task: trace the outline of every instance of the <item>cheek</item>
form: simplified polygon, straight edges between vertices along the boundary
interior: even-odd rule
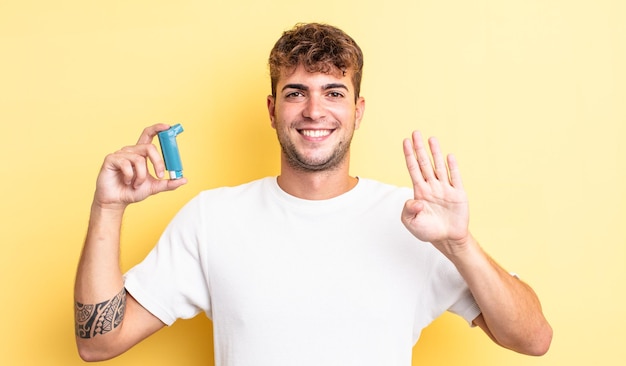
[[[291,107],[284,107],[280,109],[275,109],[273,121],[274,126],[281,125],[284,127],[290,123],[297,120],[298,116],[299,116],[297,108]]]
[[[331,111],[332,115],[344,124],[351,124],[356,120],[357,116],[357,112],[354,108],[350,107],[339,107],[337,108],[336,108]]]

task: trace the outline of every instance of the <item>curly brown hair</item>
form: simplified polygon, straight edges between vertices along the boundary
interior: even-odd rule
[[[355,89],[355,97],[359,97],[363,66],[363,55],[361,49],[351,37],[341,30],[333,26],[317,23],[298,23],[291,30],[285,31],[276,43],[270,53],[269,61],[272,95],[276,97],[276,85],[283,69],[293,69],[302,64],[307,72],[337,73],[345,75],[348,70],[353,71],[352,81]]]

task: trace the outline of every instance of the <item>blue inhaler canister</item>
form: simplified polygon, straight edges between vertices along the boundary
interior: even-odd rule
[[[158,136],[166,169],[169,173],[169,179],[179,179],[183,177],[182,170],[182,163],[180,157],[179,150],[177,145],[176,136],[184,131],[180,124],[176,124],[169,129],[158,133]]]

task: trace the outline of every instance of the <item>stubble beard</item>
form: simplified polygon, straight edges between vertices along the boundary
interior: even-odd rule
[[[287,138],[282,138],[281,134],[277,133],[282,152],[288,165],[293,169],[304,172],[319,172],[335,170],[344,163],[347,158],[353,134],[350,134],[347,139],[339,142],[330,155],[323,157],[313,158],[309,158],[300,153],[294,143]]]

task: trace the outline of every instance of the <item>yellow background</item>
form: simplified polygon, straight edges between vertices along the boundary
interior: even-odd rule
[[[1,239],[0,365],[81,365],[74,346],[72,292],[75,269],[85,232],[95,178],[104,155],[136,140],[143,127],[157,122],[182,123],[186,131],[179,138],[188,185],[173,193],[163,194],[130,208],[124,224],[122,261],[125,270],[144,257],[178,207],[202,189],[239,183],[278,172],[278,149],[264,106],[270,87],[266,62],[269,50],[282,31],[301,21],[320,21],[337,25],[352,35],[363,47],[366,62],[362,93],[367,99],[366,116],[353,144],[353,174],[402,185],[409,184],[400,143],[414,128],[439,137],[445,150],[454,152],[459,159],[472,210],[471,228],[483,245],[506,268],[520,273],[538,292],[555,333],[551,351],[542,358],[522,356],[496,347],[478,329],[469,329],[460,319],[446,314],[425,331],[414,351],[414,365],[618,365],[626,359],[626,244],[626,148],[626,6],[622,0],[485,0],[481,1],[393,0],[370,2],[359,0],[306,2],[237,0],[227,2],[199,1],[72,1],[3,1],[0,5],[0,83]],[[210,322],[202,315],[190,321],[180,321],[106,365],[212,365]]]

